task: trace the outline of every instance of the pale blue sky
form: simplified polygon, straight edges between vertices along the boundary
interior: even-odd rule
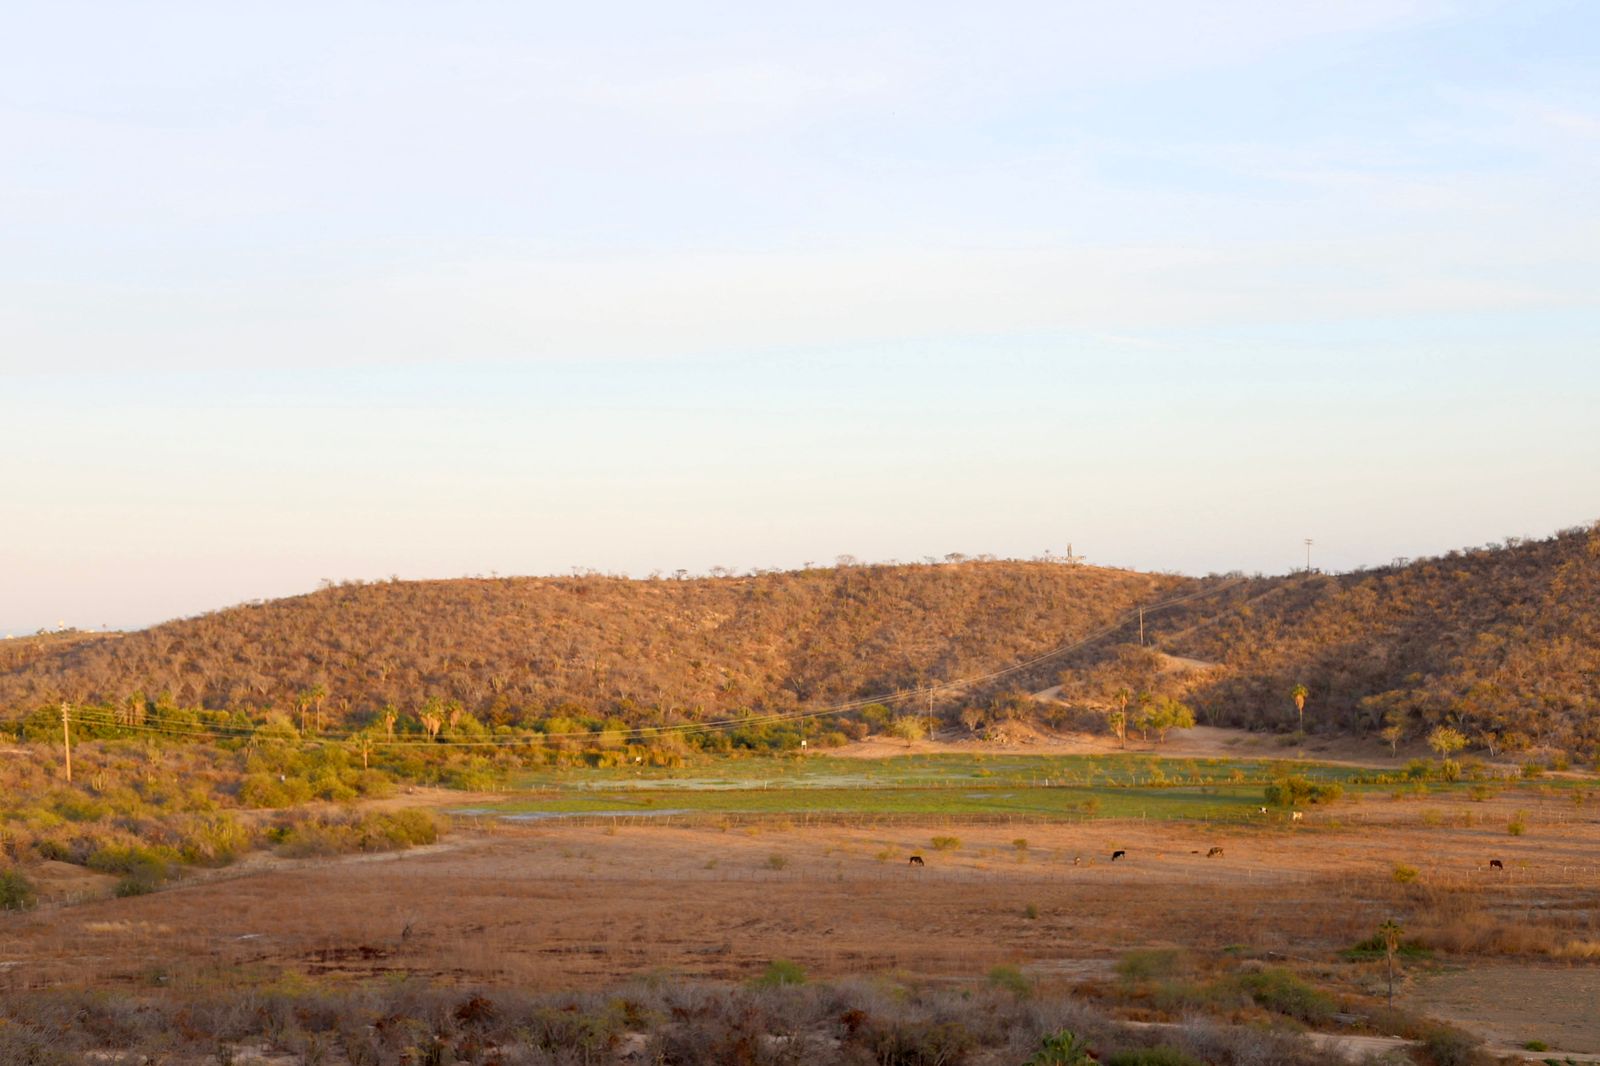
[[[1313,535],[1319,564],[1340,569],[1568,527],[1600,514],[1600,5],[1582,2],[1143,3],[638,4],[416,3],[34,3],[6,5],[0,55],[0,635],[56,624],[128,626],[313,587],[323,578],[768,566],[965,553],[1030,556],[1071,543],[1093,562],[1190,571],[1289,569]]]

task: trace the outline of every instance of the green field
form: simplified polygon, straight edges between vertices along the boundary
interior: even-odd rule
[[[508,784],[513,790],[568,789],[695,791],[778,789],[925,788],[1024,786],[1149,787],[1261,784],[1285,774],[1297,774],[1313,780],[1347,784],[1377,772],[1363,768],[1284,760],[1164,758],[1139,754],[1077,755],[960,755],[938,754],[859,759],[817,755],[788,757],[710,758],[682,767],[544,768],[513,773]]]
[[[1335,782],[1351,790],[1392,789],[1395,784],[1369,769],[1305,762],[1227,759],[1165,759],[1143,755],[1030,756],[909,755],[873,760],[820,756],[710,760],[681,768],[544,769],[516,774],[510,783],[515,797],[471,812],[534,819],[570,815],[742,815],[911,816],[1079,820],[1095,818],[1202,819],[1231,820],[1258,818],[1265,783],[1291,773],[1319,782]]]

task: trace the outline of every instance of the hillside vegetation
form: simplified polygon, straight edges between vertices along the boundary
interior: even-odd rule
[[[941,565],[859,566],[684,580],[632,580],[603,576],[342,584],[300,597],[234,608],[125,635],[0,643],[0,711],[17,718],[59,701],[128,708],[133,718],[159,706],[233,712],[257,721],[274,712],[306,729],[359,728],[394,714],[406,731],[429,709],[473,725],[558,732],[562,727],[632,729],[812,709],[987,674],[1115,626],[1135,608],[1182,599],[1178,605],[1148,612],[1145,648],[1132,624],[1022,673],[942,694],[936,710],[947,725],[982,730],[996,718],[1033,716],[1059,726],[1072,716],[1019,695],[1060,681],[1079,722],[1094,723],[1120,692],[1148,706],[1185,703],[1202,722],[1282,730],[1379,734],[1396,743],[1448,726],[1491,755],[1540,748],[1592,759],[1600,748],[1600,533],[1598,526],[1357,573],[1199,579],[1038,562],[966,562]],[[868,715],[848,731],[889,726],[895,719]],[[1304,685],[1303,717],[1290,696]]]
[[[847,567],[696,580],[632,580],[601,576],[343,584],[308,595],[226,610],[114,638],[45,642],[0,661],[0,706],[15,715],[62,699],[99,704],[154,701],[219,710],[296,712],[303,694],[314,693],[324,724],[367,719],[388,707],[412,713],[431,700],[454,705],[490,724],[521,724],[557,713],[573,718],[619,718],[630,725],[657,725],[757,711],[780,711],[888,693],[1005,667],[1106,626],[1132,608],[1202,587],[1195,579],[1046,563],[971,562],[936,566]]]
[[[1491,755],[1544,747],[1593,758],[1600,750],[1600,527],[1569,530],[1551,538],[1459,551],[1397,567],[1340,575],[1300,574],[1248,582],[1173,609],[1154,626],[1150,644],[1164,653],[1217,664],[1213,669],[1174,671],[1166,661],[1125,645],[1099,644],[1064,662],[1067,693],[1090,702],[1122,686],[1179,693],[1205,723],[1292,730],[1301,724],[1291,694],[1296,685],[1305,685],[1304,729],[1382,735],[1398,742],[1446,725]]]

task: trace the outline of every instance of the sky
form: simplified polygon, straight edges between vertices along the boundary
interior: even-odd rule
[[[83,3],[9,3],[0,42],[0,635],[57,626],[128,628],[349,579],[764,568],[965,554],[1031,557],[1072,547],[1091,563],[1188,572],[1282,572],[1306,562],[1335,571],[1563,529],[1600,518],[1600,8],[1589,2],[1442,0],[801,4],[435,2]]]

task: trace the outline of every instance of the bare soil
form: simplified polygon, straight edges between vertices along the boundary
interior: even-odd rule
[[[1514,1047],[1536,1040],[1567,1052],[1600,1054],[1600,967],[1593,965],[1565,965],[1535,962],[1486,962],[1452,969],[1417,980],[1402,1002],[1426,1014],[1469,1028],[1497,1044]]]
[[[925,981],[980,981],[995,965],[1017,966],[1047,989],[1065,990],[1110,978],[1115,961],[1132,948],[1171,946],[1337,968],[1376,993],[1379,977],[1335,960],[1390,915],[1411,928],[1442,895],[1468,895],[1481,913],[1514,922],[1571,918],[1582,935],[1593,938],[1600,901],[1600,821],[1592,807],[1520,795],[1478,803],[1369,797],[1314,811],[1300,824],[1227,825],[1134,821],[980,826],[936,819],[896,827],[535,824],[458,830],[437,846],[403,853],[292,861],[267,857],[153,894],[0,916],[0,990],[47,987],[204,990],[286,981],[339,981],[412,975],[464,985],[555,990],[604,987],[644,972],[736,981],[752,978],[774,958],[792,959],[816,978],[885,973]],[[1569,1052],[1600,1051],[1600,959],[1442,956],[1436,963],[1409,963],[1403,1001],[1509,1046],[1536,1038]],[[45,864],[32,875],[53,884],[103,878],[63,864]],[[398,795],[388,803],[457,804],[463,794],[431,790]],[[1527,807],[1528,834],[1508,836],[1507,817]],[[1396,883],[1397,865],[1417,870],[1414,884]]]

